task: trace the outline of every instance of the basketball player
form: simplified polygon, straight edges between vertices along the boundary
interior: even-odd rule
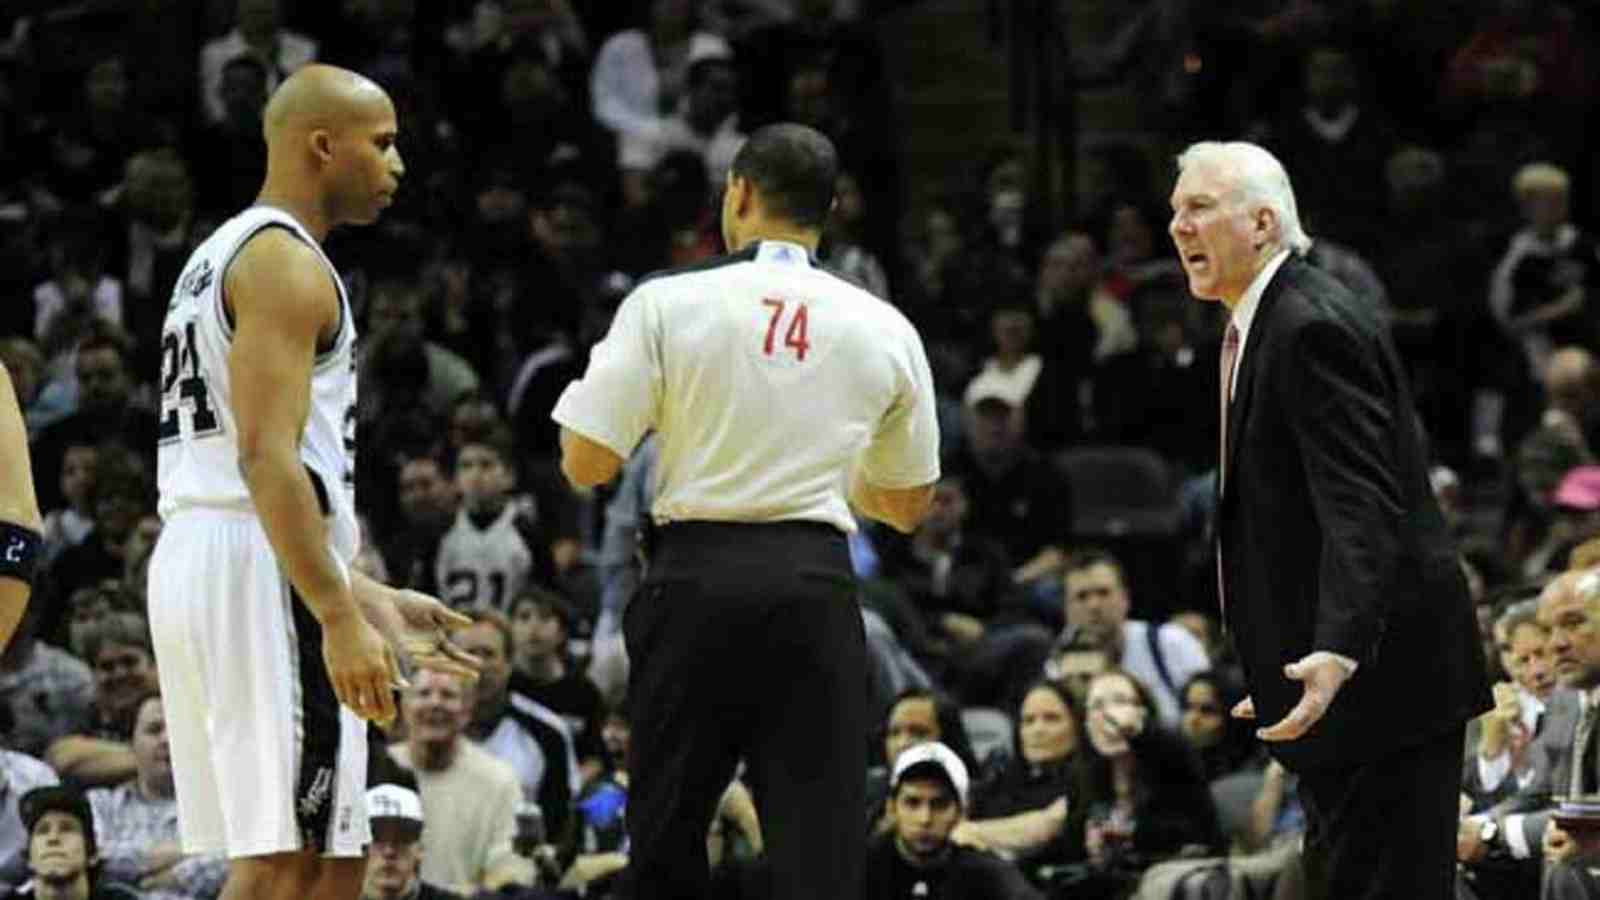
[[[183,848],[188,853],[226,851],[231,863],[223,900],[356,898],[362,883],[368,828],[364,803],[367,720],[392,720],[397,648],[415,664],[471,672],[444,632],[464,622],[431,598],[381,586],[350,568],[359,540],[354,509],[355,331],[345,286],[319,244],[334,226],[373,222],[392,197],[404,168],[396,147],[396,114],[385,92],[358,74],[327,66],[307,66],[284,81],[264,110],[268,168],[258,202],[223,224],[194,251],[175,286],[163,328],[158,462],[159,508],[166,524],[149,566],[150,619],[167,713]]]
[[[25,423],[17,394],[8,371],[0,364],[0,650],[7,645],[21,622],[31,591],[31,585],[42,543],[42,523],[34,488]]]

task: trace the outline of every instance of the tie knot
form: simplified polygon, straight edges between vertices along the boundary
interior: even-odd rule
[[[1237,326],[1231,321],[1226,331],[1224,344],[1225,348],[1231,351],[1235,350],[1239,347],[1240,335]]]

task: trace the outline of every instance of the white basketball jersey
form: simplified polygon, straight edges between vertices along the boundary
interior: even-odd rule
[[[238,466],[238,447],[227,359],[234,329],[223,300],[224,273],[243,244],[265,227],[286,227],[315,250],[338,289],[341,307],[339,328],[332,348],[318,353],[312,374],[310,412],[300,442],[301,456],[328,515],[332,549],[348,563],[360,547],[354,504],[355,411],[357,391],[354,324],[347,293],[338,273],[317,242],[292,216],[280,209],[260,205],[249,207],[223,224],[193,252],[175,286],[163,326],[158,468],[159,511],[164,519],[186,507],[212,507],[252,510],[249,492]]]

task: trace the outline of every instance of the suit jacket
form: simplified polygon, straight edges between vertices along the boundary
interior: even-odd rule
[[[1241,359],[1229,413],[1226,479],[1217,514],[1225,594],[1224,616],[1242,663],[1259,724],[1276,723],[1300,700],[1303,685],[1284,676],[1282,667],[1316,649],[1340,653],[1360,663],[1325,715],[1304,737],[1269,748],[1291,769],[1353,766],[1373,761],[1453,729],[1491,705],[1484,660],[1456,548],[1431,492],[1423,437],[1403,370],[1374,304],[1295,257],[1283,263],[1263,292]]]
[[[1570,785],[1572,757],[1577,728],[1581,717],[1581,700],[1576,691],[1562,689],[1555,692],[1549,700],[1540,732],[1528,749],[1529,756],[1534,766],[1534,776],[1528,787],[1517,791],[1490,809],[1488,814],[1499,822],[1503,830],[1507,816],[1519,814],[1525,816],[1520,823],[1528,846],[1536,851],[1541,846],[1544,830],[1555,807],[1555,797],[1567,794]]]

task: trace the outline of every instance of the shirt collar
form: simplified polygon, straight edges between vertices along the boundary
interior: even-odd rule
[[[1232,312],[1232,322],[1239,331],[1241,348],[1247,335],[1265,289],[1273,277],[1286,260],[1290,251],[1284,248],[1273,256],[1251,282]]]
[[[809,250],[802,245],[787,241],[764,239],[759,242],[755,261],[795,265],[811,265]]]

